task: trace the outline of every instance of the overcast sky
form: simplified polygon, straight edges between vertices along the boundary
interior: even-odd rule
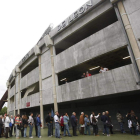
[[[66,18],[74,12],[81,6],[89,0],[0,0],[0,98],[2,97],[7,88],[6,87],[6,82],[11,73],[14,68],[18,63],[24,56],[37,42],[50,23],[53,23],[54,27],[55,27],[60,23]]]

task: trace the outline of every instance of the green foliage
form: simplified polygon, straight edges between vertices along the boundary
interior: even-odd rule
[[[3,114],[7,113],[7,107],[3,107],[0,111],[0,115],[5,115]]]

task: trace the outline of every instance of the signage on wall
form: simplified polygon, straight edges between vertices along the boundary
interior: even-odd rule
[[[26,105],[26,107],[30,107],[30,102],[27,102]]]
[[[88,2],[81,7],[75,12],[65,20],[59,25],[58,26],[58,32],[62,30],[77,19],[86,12],[93,6],[92,4],[92,0],[89,0]]]
[[[29,53],[27,53],[22,60],[22,64],[23,63],[30,57]]]

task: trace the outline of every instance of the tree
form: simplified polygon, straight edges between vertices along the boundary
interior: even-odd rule
[[[0,111],[0,115],[3,115],[7,113],[7,107],[3,107]]]

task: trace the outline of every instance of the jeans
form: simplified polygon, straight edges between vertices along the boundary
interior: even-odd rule
[[[125,132],[124,131],[123,123],[121,122],[119,122],[121,133]]]
[[[66,134],[66,130],[69,136],[70,136],[69,128],[68,124],[64,124],[64,137]]]
[[[29,124],[29,137],[32,137],[33,125]]]
[[[17,125],[16,127],[16,136],[18,139],[19,135],[19,131],[21,130],[17,129]]]
[[[55,134],[56,138],[60,138],[60,127],[59,123],[55,123]]]
[[[52,125],[49,123],[47,124],[48,128],[48,136],[51,136]]]
[[[37,130],[37,125],[35,123],[35,128],[36,136],[38,136],[38,131],[37,133],[38,128]]]
[[[40,125],[38,126],[37,126],[38,138],[41,136],[41,129]]]
[[[85,132],[84,132],[86,135],[88,130],[88,135],[90,135],[90,126],[88,125],[86,126],[85,127]]]
[[[106,124],[104,122],[104,131],[108,136],[109,134],[109,130]]]
[[[51,129],[50,128],[51,134],[52,136],[53,134],[53,123],[50,123]]]
[[[26,137],[26,134],[27,128],[24,128],[24,137]]]

